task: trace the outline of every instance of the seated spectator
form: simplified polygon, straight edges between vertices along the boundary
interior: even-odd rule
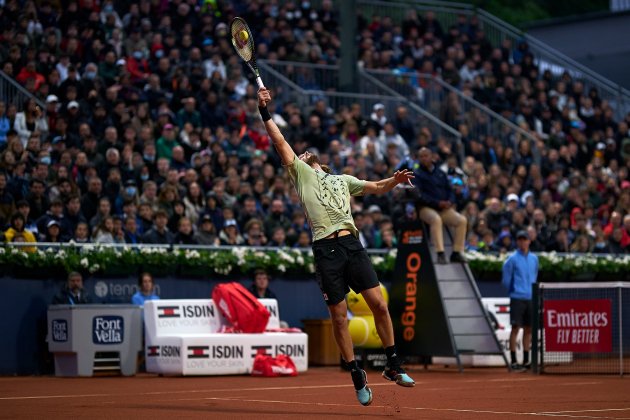
[[[614,228],[608,240],[608,246],[612,254],[623,254],[628,252],[628,247],[624,247],[622,244],[623,236],[623,232],[622,228]]]
[[[124,220],[123,225],[124,243],[131,244],[137,244],[141,243],[141,236],[139,231],[138,231],[136,218],[127,216]]]
[[[39,232],[45,231],[48,224],[51,220],[55,220],[58,224],[60,229],[60,240],[63,241],[70,237],[72,232],[70,223],[65,219],[63,202],[59,199],[56,199],[51,202],[50,209],[36,221]]]
[[[140,306],[144,305],[145,301],[150,300],[159,300],[160,298],[155,292],[155,287],[152,275],[148,272],[144,272],[140,274],[138,280],[138,284],[139,290],[135,292],[132,296],[131,301],[132,304]]]
[[[622,238],[621,243],[622,247],[626,248],[627,249],[630,245],[630,214],[626,214],[623,219],[623,224],[621,228],[622,230]]]
[[[172,244],[177,245],[194,245],[198,243],[194,237],[192,224],[190,219],[186,217],[179,218],[178,227],[178,231],[174,236]]]
[[[380,248],[383,249],[396,249],[397,245],[397,240],[394,231],[390,228],[391,229],[386,229],[382,230],[381,235],[381,241]]]
[[[548,245],[546,251],[553,251],[566,253],[570,252],[570,243],[568,231],[567,227],[559,227],[551,241]]]
[[[13,195],[9,191],[7,187],[8,179],[6,173],[0,171],[0,226],[4,227],[4,226],[11,216],[15,211],[15,201]]]
[[[79,304],[87,304],[92,303],[91,297],[83,287],[83,278],[81,274],[77,272],[70,272],[67,278],[67,281],[62,290],[54,296],[52,303],[57,305],[62,304],[76,305]]]
[[[496,240],[495,247],[498,249],[500,253],[504,254],[512,251],[516,248],[514,242],[512,235],[509,231],[502,231]]]
[[[25,228],[25,221],[24,216],[20,213],[15,213],[11,218],[10,227],[4,233],[4,239],[7,243],[11,242],[15,242],[13,238],[17,235],[20,235],[22,239],[20,242],[32,243],[36,243],[37,241],[34,234],[26,229]],[[34,247],[24,247],[19,249],[21,249],[27,252],[35,252],[36,248]]]
[[[57,243],[62,242],[61,238],[60,233],[61,232],[59,222],[53,219],[51,219],[48,223],[44,234],[42,238],[41,242],[53,243]]]
[[[79,222],[76,227],[74,233],[72,240],[77,243],[90,243],[90,234],[89,225],[84,222]]]
[[[254,273],[254,279],[252,284],[249,289],[255,297],[260,298],[266,298],[277,299],[276,295],[269,288],[269,276],[266,270],[262,269],[257,269]]]
[[[244,239],[239,232],[237,224],[235,219],[225,219],[224,226],[219,235],[220,243],[222,245],[241,245],[245,243]]]
[[[267,244],[268,246],[275,247],[287,247],[286,236],[286,232],[282,226],[278,226],[273,229],[271,238]]]
[[[529,249],[533,252],[544,252],[545,248],[543,242],[540,241],[538,237],[538,233],[535,227],[533,226],[527,226],[526,230],[529,236],[530,241],[530,245]]]
[[[154,223],[153,227],[146,232],[142,237],[142,242],[148,244],[168,244],[172,243],[174,237],[172,233],[167,229],[168,217],[166,211],[162,210],[158,210],[155,214],[154,219]]]
[[[481,249],[479,241],[479,236],[473,231],[472,231],[468,233],[466,241],[465,246],[466,251],[480,251]]]
[[[450,183],[445,173],[440,170],[433,162],[431,150],[422,147],[418,152],[419,166],[414,172],[415,177],[412,181],[419,191],[418,203],[420,207],[419,212],[420,219],[430,225],[431,237],[436,249],[438,258],[437,264],[446,264],[446,259],[444,253],[443,222],[454,229],[453,253],[450,258],[451,263],[466,261],[463,255],[465,243],[467,220],[454,210],[454,199]]]
[[[581,234],[576,237],[570,248],[571,252],[584,253],[589,253],[592,251],[591,240],[586,234]]]
[[[245,240],[245,245],[250,246],[265,246],[267,243],[267,238],[264,233],[262,229],[262,222],[257,219],[250,219],[244,227],[244,232],[243,237]]]
[[[216,229],[212,220],[212,217],[208,214],[206,214],[201,217],[199,227],[194,237],[198,244],[203,245],[219,245],[220,243],[218,236],[216,234]]]
[[[309,248],[311,245],[311,237],[309,231],[305,230],[303,230],[299,232],[297,239],[294,245],[294,247],[299,248]]]
[[[114,219],[110,216],[106,216],[108,217],[103,218],[99,224],[95,228],[92,235],[92,242],[97,243],[112,244],[116,243],[114,235]]]

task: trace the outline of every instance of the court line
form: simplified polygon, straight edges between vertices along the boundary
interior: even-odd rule
[[[240,388],[214,389],[181,390],[144,392],[131,394],[127,393],[123,394],[89,394],[57,395],[26,396],[0,397],[0,401],[23,400],[78,398],[101,397],[110,397],[134,395],[140,396],[147,395],[164,395],[183,394],[213,392],[232,392],[251,391],[255,392],[262,391],[292,390],[311,389],[345,388],[353,386],[351,384],[327,385],[295,386],[260,387]],[[422,389],[425,391],[438,391],[446,389],[455,389],[452,387],[433,387]],[[562,385],[580,385],[599,384],[602,382],[589,382],[575,383],[567,382]],[[528,382],[538,380],[535,378],[520,378],[509,381],[512,382]],[[371,383],[370,387],[387,386],[392,386],[397,385],[392,383]],[[416,386],[427,385],[430,382],[416,382]],[[468,380],[467,383],[484,382],[475,380]],[[490,381],[497,382],[503,382],[508,381],[503,379],[495,380]],[[466,389],[463,386],[458,388]]]
[[[554,417],[586,418],[591,419],[614,419],[619,420],[619,417],[610,417],[564,414],[565,412],[519,412],[505,411],[483,410],[467,409],[445,408],[417,407],[399,407],[399,410],[404,409],[422,411],[433,411],[480,414],[523,416]],[[325,406],[348,407],[357,407],[356,404],[325,403],[315,402],[306,402],[273,400],[249,399],[234,397],[206,397],[201,400],[242,402],[254,402],[293,405]],[[573,411],[576,413],[585,412],[626,410],[628,409],[602,409],[600,410],[589,410]],[[389,406],[374,405],[373,408],[393,408]],[[200,399],[179,399],[176,401],[190,401],[194,400],[198,401]]]
[[[0,400],[33,400],[42,399],[96,397],[105,397],[128,396],[132,395],[136,396],[151,395],[163,395],[184,394],[195,393],[218,392],[265,391],[290,390],[311,389],[344,388],[353,387],[352,383],[340,385],[322,385],[300,386],[287,386],[269,387],[247,388],[211,389],[186,390],[159,391],[135,393],[113,394],[89,394],[57,395],[27,396],[4,397],[0,397]],[[395,383],[382,383],[378,384],[370,384],[370,387],[385,386],[395,386]]]
[[[574,410],[552,411],[548,411],[542,412],[540,413],[551,414],[569,413],[582,412],[593,412],[614,411],[629,411],[630,407],[625,407],[627,408],[621,408],[599,409],[594,409]]]
[[[403,409],[419,411],[430,411],[479,414],[547,417],[560,417],[594,419],[612,419],[619,420],[619,417],[610,417],[587,415],[579,415],[579,413],[590,413],[614,411],[628,411],[630,408],[592,409],[551,412],[521,412],[467,409],[420,407],[399,407],[398,410]],[[194,390],[174,391],[115,394],[86,394],[64,395],[9,397],[0,397],[0,400],[22,400],[89,397],[109,397],[137,395],[169,395],[185,393],[194,393],[224,391],[235,392],[273,390],[300,389],[345,388],[353,385],[321,385],[317,386],[270,387],[258,388],[242,388],[215,390]],[[357,404],[326,403],[254,399],[249,399],[234,397],[203,397],[199,398],[176,399],[179,401],[197,401],[202,400],[267,403],[293,405],[329,406],[357,408]],[[389,406],[373,405],[372,408],[393,408]],[[396,384],[374,384],[370,386],[392,386]],[[625,417],[621,419],[629,419]]]

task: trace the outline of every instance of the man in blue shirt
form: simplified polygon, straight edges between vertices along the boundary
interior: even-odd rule
[[[529,354],[531,343],[531,327],[533,314],[532,305],[532,285],[536,282],[539,264],[536,256],[529,251],[530,239],[526,231],[522,230],[517,232],[517,250],[507,258],[503,266],[502,275],[503,286],[507,289],[510,297],[510,317],[512,329],[510,339],[511,370],[521,370],[530,368]],[[523,329],[523,365],[518,365],[516,355],[516,346],[517,336],[521,328]]]
[[[143,306],[145,301],[150,300],[158,300],[159,296],[155,292],[155,287],[152,275],[147,272],[143,272],[139,277],[138,282],[139,290],[133,295],[131,300],[132,304],[136,305]]]

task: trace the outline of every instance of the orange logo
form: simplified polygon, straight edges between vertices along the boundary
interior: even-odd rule
[[[408,230],[403,232],[402,240],[402,244],[417,244],[422,243],[423,237],[423,231],[421,230]]]

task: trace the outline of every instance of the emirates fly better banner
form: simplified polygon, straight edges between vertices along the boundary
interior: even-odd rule
[[[611,301],[607,299],[592,299],[588,300],[545,300],[543,309],[544,319],[545,351],[562,351],[592,353],[604,353],[612,351],[612,328]]]

